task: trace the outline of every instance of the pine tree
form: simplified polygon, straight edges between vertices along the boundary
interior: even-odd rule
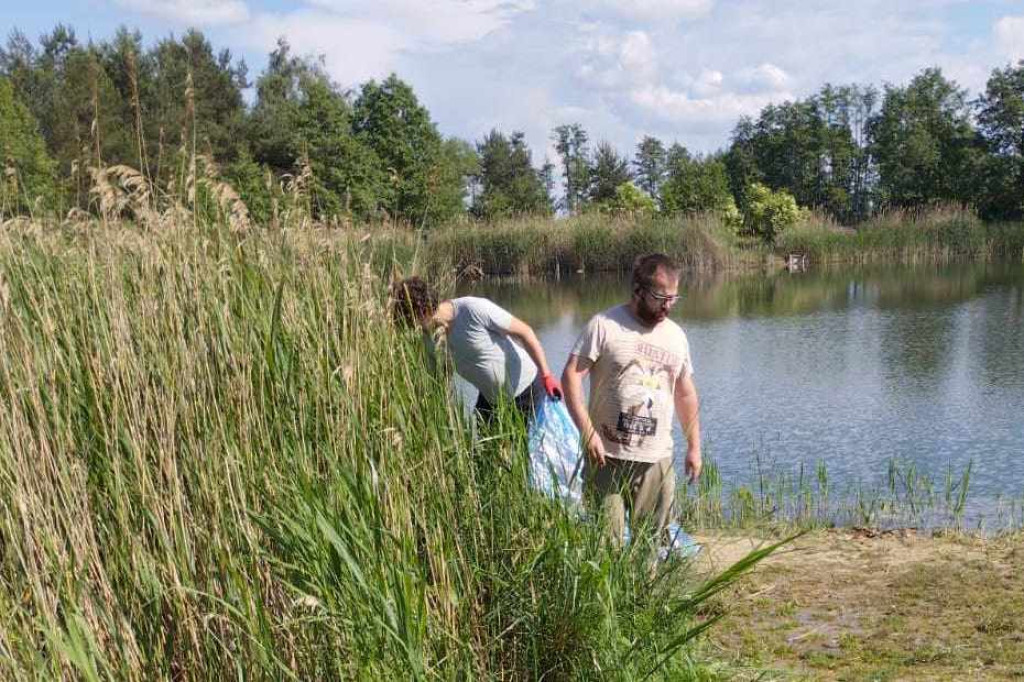
[[[590,166],[588,142],[590,137],[579,123],[560,125],[554,129],[553,137],[562,162],[564,183],[564,194],[563,205],[568,213],[575,213],[582,209],[590,182]]]
[[[637,185],[652,198],[658,198],[665,171],[666,151],[662,142],[656,138],[649,136],[644,136],[637,148],[633,163],[635,170]]]
[[[476,179],[479,190],[470,209],[475,216],[486,218],[522,214],[546,214],[551,212],[550,198],[542,174],[533,168],[529,149],[522,132],[514,132],[508,137],[496,130],[492,130],[476,147],[479,158],[479,170]]]
[[[607,203],[615,200],[618,187],[632,180],[628,159],[620,155],[608,142],[600,142],[597,147],[594,157],[589,178],[588,199],[594,203]]]

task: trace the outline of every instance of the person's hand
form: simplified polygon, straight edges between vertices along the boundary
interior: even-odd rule
[[[702,468],[702,458],[700,448],[689,450],[685,459],[684,466],[684,472],[686,475],[689,483],[693,483],[699,478]]]
[[[585,446],[587,456],[591,462],[600,468],[604,466],[606,462],[606,456],[602,441],[596,431],[592,431],[588,440]]]
[[[548,373],[542,376],[542,380],[546,394],[551,398],[555,400],[561,400],[563,396],[563,391],[560,383],[552,374]]]

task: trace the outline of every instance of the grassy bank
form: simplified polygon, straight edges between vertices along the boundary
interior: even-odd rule
[[[591,214],[562,219],[524,218],[488,223],[465,222],[449,225],[416,235],[405,230],[377,231],[379,241],[404,258],[415,258],[420,269],[435,275],[443,273],[468,278],[487,276],[518,276],[547,277],[584,272],[628,272],[635,257],[655,250],[673,255],[689,272],[781,268],[788,253],[805,253],[813,264],[915,264],[969,261],[1019,261],[1024,259],[1024,223],[985,223],[967,211],[941,208],[917,213],[896,211],[884,214],[855,228],[840,228],[812,213],[799,225],[784,233],[771,249],[753,238],[742,236],[711,213],[669,218]]]
[[[970,261],[1024,261],[1024,223],[985,223],[966,210],[941,208],[918,212],[894,211],[880,215],[855,228],[842,228],[811,212],[802,223],[783,233],[772,248],[742,233],[712,213],[668,217],[592,213],[567,218],[525,217],[487,222],[462,220],[424,231],[391,222],[359,224],[344,222],[319,225],[299,210],[285,222],[309,231],[321,244],[347,243],[372,264],[374,273],[389,276],[395,269],[405,272],[415,270],[442,281],[498,276],[557,277],[581,273],[628,272],[637,256],[657,250],[673,256],[689,273],[705,275],[711,271],[781,269],[788,253],[806,253],[811,264],[935,264]],[[92,221],[50,222],[46,229],[88,230]],[[173,221],[157,216],[155,230],[174,229]],[[155,229],[141,220],[142,230]],[[33,224],[23,218],[13,224]],[[263,229],[247,223],[247,229]]]
[[[669,219],[592,214],[563,219],[537,218],[502,221],[490,224],[469,223],[452,225],[432,231],[427,235],[422,255],[427,266],[453,270],[459,273],[540,276],[581,272],[628,271],[637,256],[654,251],[667,252],[692,271],[723,268],[742,258],[731,230],[714,216],[706,215]]]
[[[475,439],[445,381],[427,371],[419,337],[397,333],[386,320],[380,280],[369,263],[384,267],[391,255],[367,253],[372,245],[308,230],[241,234],[188,226],[149,232],[90,224],[80,228],[7,227],[0,232],[0,656],[0,679],[596,679],[705,679],[711,674],[689,645],[711,621],[694,616],[701,603],[735,577],[735,573],[697,584],[685,562],[671,560],[650,574],[644,547],[617,552],[603,546],[598,530],[563,507],[533,496],[527,489],[520,433],[506,418],[493,438]]]
[[[1024,257],[1024,223],[985,223],[966,210],[939,208],[915,213],[896,211],[882,214],[856,228],[841,228],[812,213],[799,225],[783,233],[776,246],[769,248],[755,239],[741,235],[712,213],[667,218],[592,214],[563,219],[526,218],[487,223],[468,222],[449,225],[421,234],[414,245],[411,232],[390,231],[382,241],[398,254],[415,257],[421,269],[434,274],[447,273],[470,278],[485,276],[555,276],[583,272],[628,272],[635,257],[655,250],[673,255],[689,272],[774,268],[782,267],[787,253],[805,253],[812,264],[933,264],[968,261],[1021,261]]]
[[[954,208],[940,208],[923,212],[895,211],[879,215],[854,229],[841,229],[814,218],[784,234],[775,251],[781,255],[794,252],[806,253],[813,263],[888,263],[899,264],[922,263],[942,263],[967,260],[1021,262],[1024,258],[1024,223],[984,223],[970,212]]]

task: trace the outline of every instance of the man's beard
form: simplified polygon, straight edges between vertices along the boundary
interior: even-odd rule
[[[637,308],[637,315],[641,322],[648,326],[653,327],[662,321],[667,318],[667,313],[659,306],[656,308],[649,307],[645,299],[640,298]]]

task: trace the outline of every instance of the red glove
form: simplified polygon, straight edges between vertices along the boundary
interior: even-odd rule
[[[542,375],[542,380],[546,394],[551,398],[555,400],[561,400],[563,396],[562,388],[560,382],[551,374],[550,373]]]

